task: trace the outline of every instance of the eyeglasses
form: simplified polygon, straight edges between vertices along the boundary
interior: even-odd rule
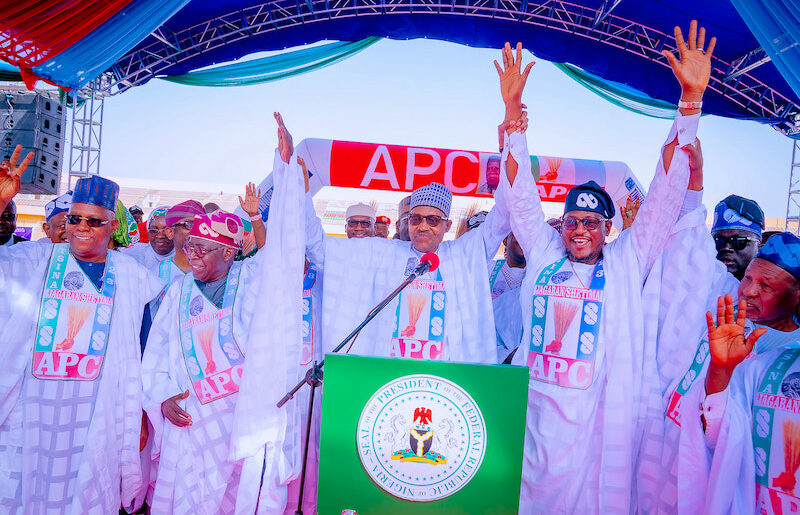
[[[368,228],[372,225],[372,221],[368,220],[348,220],[347,223],[349,228],[358,228],[356,227]]]
[[[84,217],[79,215],[69,214],[65,217],[67,224],[74,225],[79,225],[81,221],[85,221],[87,226],[91,228],[98,228],[103,226],[109,223],[109,221],[98,218],[92,217]]]
[[[148,235],[152,235],[153,236],[157,235],[161,233],[166,235],[166,228],[159,229],[149,228],[147,232],[148,232]]]
[[[743,236],[735,236],[727,237],[719,235],[714,235],[713,237],[715,244],[716,250],[722,250],[728,245],[735,251],[740,251],[747,247],[749,242],[756,242],[757,240]]]
[[[188,256],[194,254],[201,258],[202,258],[208,254],[217,250],[223,249],[226,247],[219,246],[212,248],[208,248],[193,244],[186,244],[183,248],[184,253]]]
[[[567,216],[562,219],[562,228],[569,231],[577,229],[578,225],[582,224],[585,229],[589,231],[596,230],[602,222],[607,222],[609,219],[591,217],[587,217],[580,219],[573,216]]]
[[[189,220],[191,221],[186,221],[178,222],[174,224],[172,224],[172,228],[178,227],[182,227],[184,229],[190,232],[193,226],[193,221]]]
[[[424,219],[429,227],[434,228],[444,221],[448,221],[448,219],[444,217],[437,215],[430,215],[424,216],[417,214],[410,214],[408,218],[411,225],[415,226],[420,225],[423,219]]]

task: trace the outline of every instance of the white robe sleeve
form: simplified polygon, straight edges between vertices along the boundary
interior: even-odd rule
[[[525,135],[515,132],[511,136],[505,135],[504,150],[501,160],[502,166],[500,177],[500,184],[498,190],[510,214],[510,223],[511,229],[520,245],[528,262],[533,263],[538,262],[552,243],[560,241],[559,234],[546,221],[538,191],[532,174],[529,154]],[[506,172],[506,163],[510,153],[518,164],[518,171],[513,186],[509,184]]]

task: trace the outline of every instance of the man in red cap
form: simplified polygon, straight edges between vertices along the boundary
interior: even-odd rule
[[[375,237],[388,238],[389,230],[389,226],[391,222],[390,217],[382,216],[377,216],[375,222]]]

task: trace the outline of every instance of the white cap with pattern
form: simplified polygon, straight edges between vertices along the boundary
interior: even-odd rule
[[[445,185],[434,182],[416,189],[411,195],[410,209],[420,206],[434,207],[442,211],[449,218],[452,201],[452,193]]]

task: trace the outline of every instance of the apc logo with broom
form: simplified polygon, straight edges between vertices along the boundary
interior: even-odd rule
[[[411,375],[395,379],[381,387],[369,400],[362,411],[357,428],[357,445],[360,458],[367,473],[377,485],[395,497],[413,501],[434,501],[450,496],[468,484],[481,467],[486,448],[486,428],[483,416],[477,404],[465,390],[451,381],[432,375]]]

